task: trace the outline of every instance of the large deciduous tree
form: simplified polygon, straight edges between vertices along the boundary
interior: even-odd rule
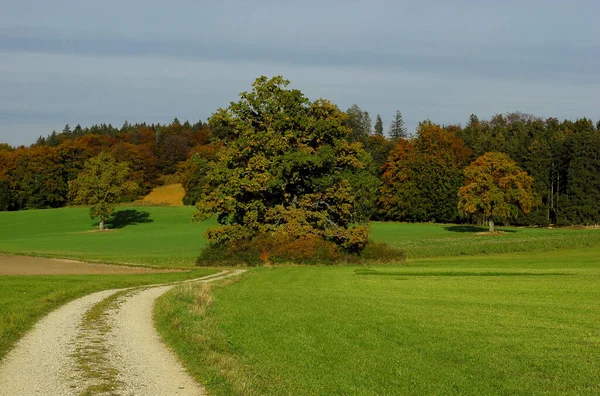
[[[219,160],[206,177],[210,187],[198,202],[194,219],[201,220],[216,214],[221,227],[210,229],[206,235],[213,246],[250,240],[261,234],[294,238],[316,236],[335,243],[349,251],[360,251],[368,241],[368,229],[360,209],[360,192],[353,185],[353,179],[358,186],[370,157],[362,148],[361,143],[348,143],[349,130],[345,125],[347,116],[332,103],[321,99],[311,102],[298,89],[288,89],[289,82],[280,76],[269,79],[263,76],[254,82],[252,91],[241,93],[239,101],[231,103],[228,108],[218,110],[209,120],[209,124],[224,140],[224,147],[219,153]]]
[[[462,183],[462,170],[469,162],[471,151],[464,146],[462,139],[458,138],[450,127],[445,128],[426,120],[419,125],[416,138],[411,140],[399,139],[391,152],[383,168],[382,183],[379,199],[379,211],[383,217],[390,220],[409,221],[427,221],[450,222],[457,220],[458,216],[457,205],[457,193]]]
[[[488,152],[478,158],[464,170],[465,181],[458,193],[458,209],[463,215],[478,214],[483,215],[489,222],[489,231],[494,233],[494,221],[508,219],[516,216],[519,210],[526,214],[531,210],[536,200],[531,189],[533,178],[520,168],[508,155],[498,152]]]
[[[122,197],[133,193],[138,189],[138,185],[130,179],[131,176],[128,164],[124,162],[117,162],[113,157],[103,152],[97,156],[86,161],[82,170],[76,179],[69,182],[69,190],[75,204],[91,205],[90,212],[90,217],[93,218],[99,217],[99,229],[104,230],[105,222],[114,212],[115,203]]]

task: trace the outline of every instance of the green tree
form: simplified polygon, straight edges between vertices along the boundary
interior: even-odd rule
[[[368,230],[357,199],[359,192],[353,189],[352,178],[360,185],[363,179],[357,176],[364,172],[370,156],[363,150],[361,144],[347,142],[349,131],[345,124],[347,116],[332,103],[321,99],[311,102],[298,90],[287,88],[289,82],[280,76],[269,79],[263,76],[254,81],[252,92],[242,92],[239,101],[231,103],[227,109],[219,109],[208,121],[212,129],[230,131],[226,136],[233,136],[219,153],[220,159],[207,175],[209,190],[197,203],[196,220],[202,220],[216,214],[221,227],[208,230],[207,237],[213,246],[250,240],[261,234],[280,235],[293,238],[316,236],[335,243],[349,251],[360,251],[368,241]]]
[[[350,130],[349,134],[347,138],[350,142],[354,142],[358,141],[364,143],[369,135],[371,134],[372,126],[372,122],[369,113],[360,109],[359,105],[353,104],[346,112],[347,116],[345,124]]]
[[[382,120],[380,115],[378,114],[376,117],[374,128],[375,135],[382,136],[383,136],[383,131],[384,129]]]
[[[584,118],[572,123],[571,130],[565,140],[565,151],[568,156],[568,165],[566,175],[566,189],[562,199],[561,212],[572,224],[598,224],[600,220],[600,134],[595,130],[593,122]]]
[[[527,214],[534,205],[535,198],[531,190],[533,179],[524,171],[506,154],[498,152],[488,152],[478,158],[464,170],[465,182],[458,192],[458,209],[463,215],[482,214],[489,222],[489,231],[494,233],[494,221],[508,219],[516,216],[519,210]]]
[[[124,162],[119,163],[113,157],[103,152],[101,154],[87,161],[79,175],[76,179],[69,182],[69,188],[70,194],[75,204],[91,205],[90,212],[90,217],[93,218],[99,217],[99,229],[104,230],[105,226],[105,222],[114,212],[115,203],[122,197],[133,193],[138,189],[138,185],[130,180],[130,172],[128,164]]]
[[[389,129],[389,134],[390,138],[395,139],[404,139],[408,138],[408,131],[406,127],[405,128],[405,123],[403,119],[402,113],[398,110],[395,115],[391,125]]]

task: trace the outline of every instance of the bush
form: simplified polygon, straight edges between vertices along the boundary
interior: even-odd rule
[[[257,237],[243,242],[230,242],[219,245],[210,245],[203,250],[197,261],[197,265],[204,266],[253,266],[277,264],[293,264],[326,265],[349,263],[357,264],[365,261],[372,262],[383,262],[402,261],[406,258],[403,253],[383,243],[375,242],[369,242],[364,250],[359,254],[348,252],[333,242],[325,240],[315,235],[308,235],[296,238],[285,235],[271,235],[261,234]]]
[[[362,261],[369,262],[390,263],[392,262],[405,261],[406,257],[403,251],[399,250],[381,242],[376,242],[370,241],[362,252],[360,257]]]

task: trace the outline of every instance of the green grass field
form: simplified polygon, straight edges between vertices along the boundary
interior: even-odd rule
[[[477,227],[430,224],[374,223],[372,238],[404,250],[409,260],[398,265],[378,266],[290,267],[253,269],[240,279],[224,281],[222,286],[181,287],[161,298],[155,315],[161,333],[183,360],[192,373],[215,394],[543,394],[599,394],[600,338],[600,230],[500,228],[506,233],[494,236],[480,235]],[[203,233],[216,222],[190,223],[193,207],[120,207],[110,232],[96,233],[85,208],[72,208],[0,213],[0,252],[161,267],[193,267],[204,244]],[[98,276],[44,277],[0,276],[0,358],[39,317],[65,302],[94,291],[201,276],[205,271],[188,273]]]
[[[542,228],[530,228],[502,227],[496,228],[504,233],[496,235],[486,235],[487,228],[464,225],[448,225],[427,223],[423,224],[389,223],[377,222],[372,224],[372,239],[385,242],[405,252],[408,258],[424,258],[505,253],[532,251],[546,251],[560,249],[568,249],[600,246],[600,229]]]
[[[193,207],[145,207],[122,207],[117,210],[116,221],[108,224],[114,231],[101,233],[93,232],[97,227],[97,222],[90,219],[86,208],[69,208],[12,212],[0,212],[0,252],[77,259],[110,263],[127,263],[160,267],[170,267],[193,266],[205,242],[203,235],[207,227],[217,223],[208,221],[200,224],[191,223],[191,218],[194,211]]]
[[[214,219],[200,224],[191,223],[194,207],[133,207],[127,206],[117,209],[117,221],[108,226],[117,227],[113,232],[99,233],[93,232],[96,223],[89,218],[87,208],[70,208],[13,212],[0,212],[0,252],[68,258],[113,263],[127,263],[163,267],[178,267],[193,266],[206,242],[202,236],[208,227],[216,226]],[[600,229],[586,229],[582,230],[535,228],[499,228],[507,233],[497,236],[485,236],[477,234],[486,228],[450,225],[428,224],[384,223],[372,223],[372,238],[377,241],[383,241],[404,251],[409,258],[416,258],[484,254],[600,246]]]
[[[405,266],[366,267],[312,267],[262,268],[255,270],[244,280],[213,290],[212,305],[201,298],[203,291],[179,288],[159,300],[157,320],[162,333],[184,360],[191,372],[215,394],[574,394],[600,394],[598,350],[600,346],[600,247],[575,250],[420,260]]]

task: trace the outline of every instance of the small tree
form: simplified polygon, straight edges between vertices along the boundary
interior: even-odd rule
[[[406,139],[408,136],[408,131],[405,125],[403,118],[402,113],[398,110],[395,115],[394,119],[390,127],[389,132],[390,138],[395,139]]]
[[[519,210],[526,214],[530,211],[534,203],[534,196],[531,190],[533,178],[524,171],[506,154],[497,152],[488,152],[478,158],[464,170],[465,180],[463,185],[458,192],[458,209],[463,215],[476,214],[482,214],[489,222],[489,231],[494,233],[494,220],[511,218],[516,216]]]
[[[90,218],[100,217],[99,229],[103,231],[106,219],[113,214],[115,203],[118,199],[126,195],[134,193],[138,188],[138,184],[130,180],[130,172],[128,164],[123,162],[119,163],[111,156],[103,152],[99,155],[87,161],[76,179],[69,182],[69,191],[74,203],[85,205],[91,205],[90,212]]]

